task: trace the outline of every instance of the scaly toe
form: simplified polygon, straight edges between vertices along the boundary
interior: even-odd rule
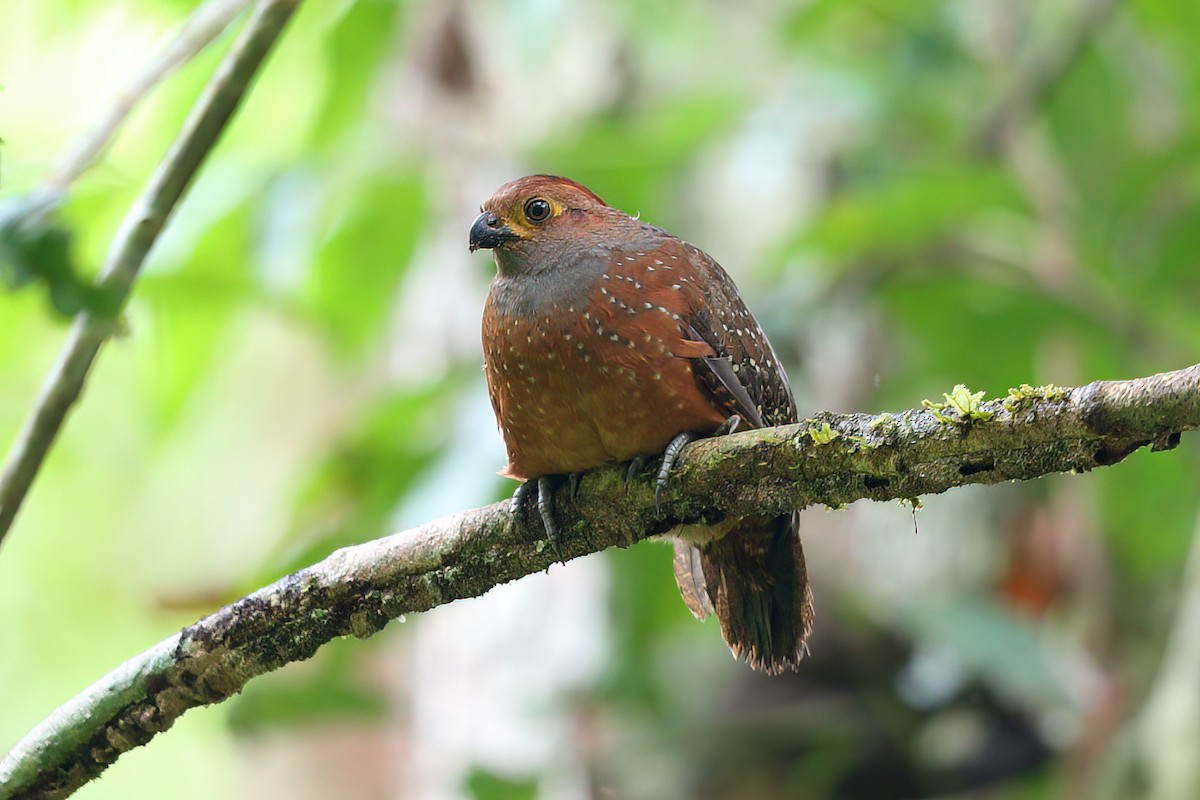
[[[543,476],[537,479],[537,507],[546,533],[548,542],[557,557],[561,560],[561,554],[558,547],[559,539],[559,532],[554,517],[553,485],[554,481],[551,476]]]
[[[690,443],[699,438],[696,434],[689,432],[684,432],[675,436],[668,444],[663,454],[662,461],[655,480],[655,500],[658,501],[669,480],[670,475],[683,449]]]
[[[517,487],[512,496],[510,503],[510,512],[514,515],[519,514],[527,501],[531,493],[537,489],[536,481],[530,480],[522,483]]]
[[[510,512],[514,515],[520,515],[531,502],[538,512],[538,516],[546,533],[547,540],[556,557],[561,561],[561,556],[558,546],[559,539],[557,525],[554,519],[554,504],[553,497],[555,477],[549,475],[526,481],[515,490],[510,505]]]

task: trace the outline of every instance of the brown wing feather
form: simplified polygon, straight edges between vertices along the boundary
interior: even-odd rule
[[[807,651],[806,641],[814,620],[813,599],[798,531],[798,514],[740,520],[724,537],[699,545],[678,539],[675,543],[675,577],[686,605],[699,618],[714,612],[720,621],[722,633],[736,656],[771,674],[794,668]],[[773,348],[722,267],[701,250],[677,241],[668,247],[672,256],[686,259],[695,275],[682,321],[685,338],[707,344],[714,353],[691,361],[696,381],[723,413],[740,416],[748,427],[792,423],[799,420],[790,384]]]
[[[683,314],[685,337],[706,343],[715,355],[693,361],[693,369],[698,383],[709,393],[716,404],[730,414],[739,414],[749,427],[784,424],[798,420],[795,404],[786,374],[765,334],[742,300],[733,282],[722,267],[707,254],[676,239],[674,247],[680,258],[685,258],[696,276],[694,291],[686,293],[687,307]]]

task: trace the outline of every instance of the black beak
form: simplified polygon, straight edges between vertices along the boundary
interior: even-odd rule
[[[519,238],[508,226],[503,224],[499,217],[491,211],[485,211],[478,216],[470,229],[469,248],[471,252],[481,249],[493,249],[507,242]]]

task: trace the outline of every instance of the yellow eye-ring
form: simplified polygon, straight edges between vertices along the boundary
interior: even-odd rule
[[[552,208],[548,201],[539,197],[535,197],[526,202],[524,209],[524,214],[529,221],[536,224],[546,221],[551,216]]]

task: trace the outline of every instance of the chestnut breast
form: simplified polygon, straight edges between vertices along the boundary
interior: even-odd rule
[[[582,471],[604,463],[659,453],[674,436],[684,431],[711,433],[729,414],[716,406],[697,380],[693,360],[716,355],[711,346],[688,336],[690,310],[703,301],[704,288],[677,250],[656,245],[676,241],[645,225],[641,248],[595,250],[588,254],[589,264],[558,272],[496,276],[485,308],[483,327],[485,367],[492,400],[510,459],[502,475],[520,479]]]

